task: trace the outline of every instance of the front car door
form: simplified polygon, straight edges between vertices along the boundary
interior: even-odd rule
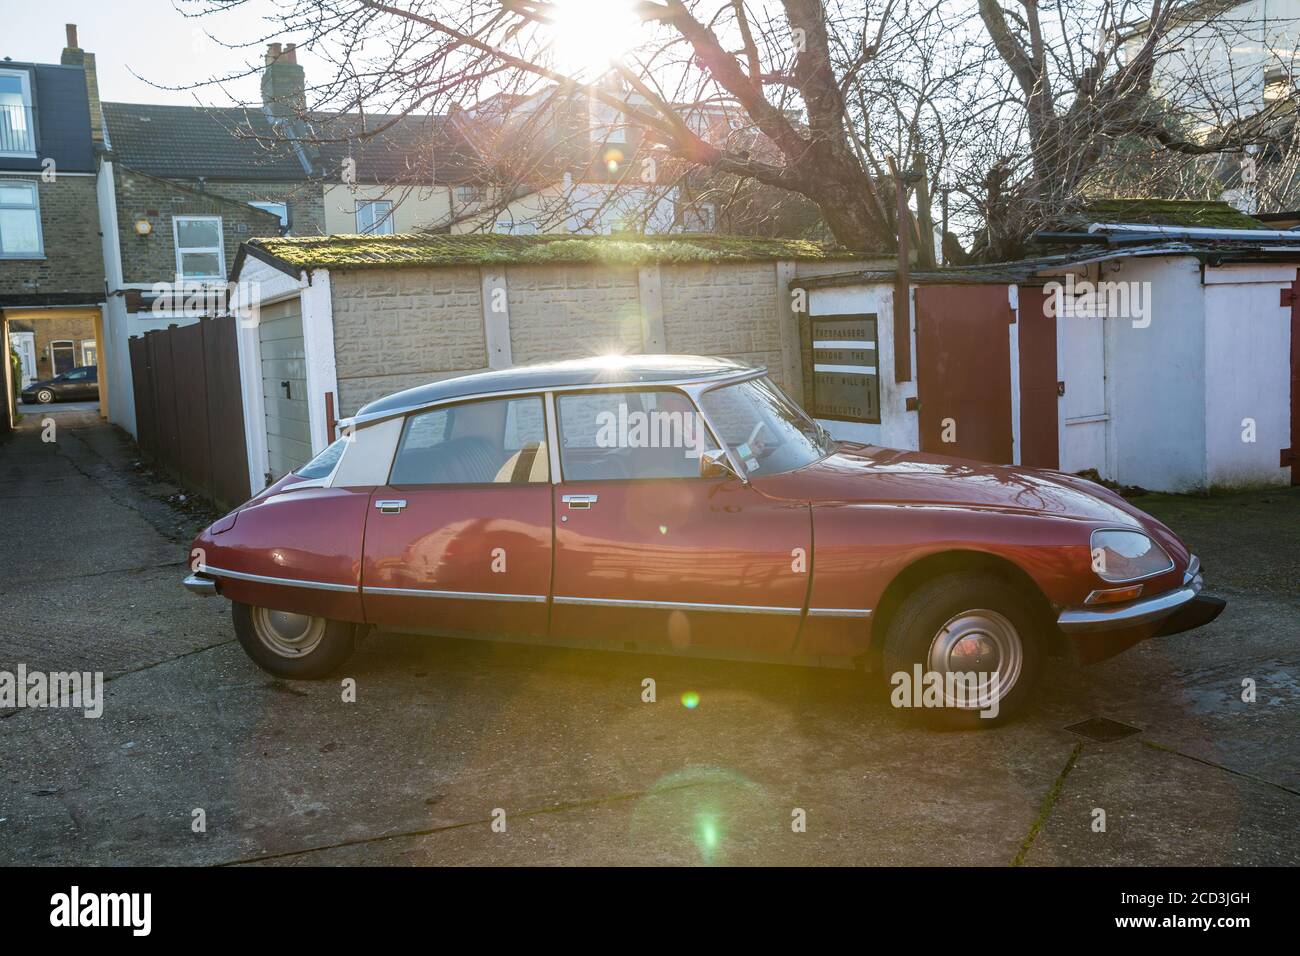
[[[718,446],[687,395],[672,388],[556,393],[555,402],[562,479],[555,487],[555,567],[551,632],[553,638],[665,648],[702,648],[716,654],[786,653],[794,647],[807,594],[812,525],[807,504],[770,499],[734,476],[700,476],[700,452]]]
[[[410,414],[405,421],[387,484],[372,493],[365,534],[362,589],[366,620],[389,629],[540,638],[546,635],[552,547],[552,511],[549,461],[542,396],[528,396],[457,403]]]

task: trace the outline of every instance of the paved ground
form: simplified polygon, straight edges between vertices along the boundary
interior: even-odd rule
[[[43,416],[50,413],[63,413],[92,411],[97,412],[99,408],[99,401],[80,401],[53,403],[44,405],[20,403],[19,412],[25,416]]]
[[[358,683],[358,702],[342,703],[339,682],[286,683],[257,671],[232,640],[226,602],[192,597],[179,587],[185,545],[199,520],[159,500],[174,491],[133,466],[131,445],[89,413],[59,415],[57,443],[43,444],[34,416],[0,451],[0,669],[103,669],[109,678],[104,716],[95,721],[61,710],[0,712],[0,863],[286,864],[441,863],[1145,864],[1300,864],[1300,657],[1297,653],[1300,497],[1292,490],[1211,499],[1151,498],[1145,505],[1175,525],[1202,556],[1214,590],[1230,598],[1229,610],[1209,629],[1148,644],[1090,670],[1054,664],[1046,697],[1028,719],[978,734],[921,731],[901,720],[860,676],[845,673],[376,635],[365,642],[346,673]],[[1097,715],[1141,727],[1135,735],[1109,745],[1084,741],[1062,728]],[[659,703],[640,703],[641,680],[657,679]],[[1258,682],[1257,703],[1239,700],[1244,677]],[[794,808],[806,811],[807,831],[791,832]],[[1106,810],[1106,833],[1091,830],[1097,808]],[[197,808],[206,812],[206,833],[191,831]],[[686,690],[701,695],[693,711],[678,703]],[[505,811],[506,832],[490,827],[496,809]]]

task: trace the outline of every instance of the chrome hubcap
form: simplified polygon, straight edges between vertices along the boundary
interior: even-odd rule
[[[326,621],[322,618],[283,611],[254,607],[251,614],[255,632],[264,645],[275,654],[288,658],[299,658],[313,651],[323,639]]]
[[[941,628],[932,641],[927,659],[927,669],[944,677],[944,698],[946,706],[975,710],[1003,698],[1011,691],[1020,675],[1023,663],[1023,647],[1018,632],[1004,615],[988,609],[973,609],[956,614]]]

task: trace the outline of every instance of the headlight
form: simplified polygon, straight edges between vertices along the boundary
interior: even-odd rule
[[[1099,577],[1108,582],[1128,582],[1152,576],[1172,569],[1175,563],[1160,546],[1144,533],[1130,530],[1103,529],[1094,531],[1091,536],[1092,567]]]

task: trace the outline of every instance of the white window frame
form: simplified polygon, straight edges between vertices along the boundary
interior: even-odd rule
[[[456,202],[462,206],[469,206],[481,202],[482,198],[482,192],[480,187],[473,185],[458,185],[455,187],[456,193]],[[465,198],[464,192],[468,190],[473,192],[472,198]]]
[[[81,354],[81,366],[98,365],[97,345],[96,340],[92,339],[83,339],[80,344]],[[95,355],[96,362],[92,362],[88,361],[87,348]]]
[[[211,279],[224,280],[226,276],[226,264],[224,254],[224,234],[222,218],[218,216],[173,216],[173,239],[177,282],[207,280]],[[179,225],[184,222],[213,222],[217,223],[218,241],[217,246],[189,247],[182,247],[179,241]],[[220,275],[185,275],[183,271],[183,253],[216,253],[220,266]]]
[[[50,341],[47,346],[49,356],[51,371],[51,378],[63,373],[57,372],[57,363],[55,357],[55,348],[66,346],[71,352],[73,364],[67,371],[77,368],[78,351],[76,340],[66,340],[61,339]]]
[[[31,74],[26,70],[18,69],[0,68],[0,75],[17,76],[20,81],[23,105],[28,123],[28,131],[31,149],[26,151],[0,150],[0,156],[33,158],[37,155],[34,105],[31,88]]]
[[[357,232],[364,235],[395,235],[394,206],[392,200],[382,199],[374,200],[357,200],[355,212]],[[371,213],[369,227],[362,227],[362,210],[381,205],[388,207],[383,215],[377,218]],[[379,230],[383,226],[383,231]]]
[[[36,219],[37,250],[29,252],[3,252],[2,245],[2,237],[0,237],[0,259],[18,260],[25,259],[41,259],[45,258],[44,250],[42,221],[40,206],[39,187],[35,181],[23,179],[10,179],[0,178],[0,185],[9,186],[23,186],[30,189],[32,197],[31,205],[6,204],[0,201],[0,209],[33,209]]]

